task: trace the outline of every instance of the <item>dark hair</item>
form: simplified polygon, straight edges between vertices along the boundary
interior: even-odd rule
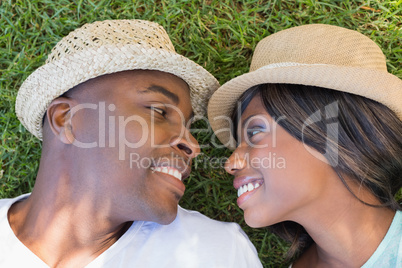
[[[318,87],[288,84],[261,84],[253,87],[244,92],[239,99],[241,109],[234,109],[232,116],[233,127],[232,132],[236,140],[238,120],[248,105],[253,97],[259,96],[267,112],[273,118],[281,118],[277,123],[295,138],[323,154],[349,191],[357,198],[342,176],[347,176],[359,184],[365,187],[378,198],[381,204],[379,207],[387,207],[393,210],[402,210],[400,200],[396,201],[395,196],[402,186],[402,122],[392,110],[382,104],[370,99],[352,94]],[[293,222],[282,222],[269,227],[269,229],[292,244],[288,252],[288,258],[302,252],[313,243],[312,239],[300,224]],[[363,203],[370,206],[376,205],[366,203],[359,199]]]

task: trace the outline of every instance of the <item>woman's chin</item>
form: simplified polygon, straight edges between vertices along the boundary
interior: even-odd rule
[[[253,228],[261,228],[269,226],[271,224],[268,224],[260,219],[259,219],[254,216],[248,216],[245,214],[244,216],[246,224],[250,227]]]

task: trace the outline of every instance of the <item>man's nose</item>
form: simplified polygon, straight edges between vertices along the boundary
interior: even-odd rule
[[[188,158],[192,159],[196,157],[200,152],[200,149],[198,141],[193,137],[189,131],[190,130],[186,130],[183,135],[177,136],[173,138],[172,139],[170,143],[171,147],[176,147],[179,151],[183,152]]]

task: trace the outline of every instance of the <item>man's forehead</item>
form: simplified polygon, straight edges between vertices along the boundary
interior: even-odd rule
[[[190,89],[187,83],[182,79],[172,74],[155,70],[127,70],[119,72],[107,74],[90,79],[72,88],[65,93],[64,96],[75,97],[84,96],[88,94],[94,95],[103,94],[98,90],[103,88],[109,90],[111,86],[118,85],[122,85],[126,83],[134,89],[138,89],[141,91],[157,92],[161,93],[163,92],[169,94],[174,103],[178,103],[181,96],[186,92],[190,93]],[[169,87],[166,83],[167,78],[171,80],[170,84],[173,80],[177,85]],[[176,94],[171,94],[175,89],[179,89],[178,84],[181,88],[185,88],[184,92],[181,91]]]

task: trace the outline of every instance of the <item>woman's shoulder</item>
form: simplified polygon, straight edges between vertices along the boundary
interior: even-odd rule
[[[361,268],[376,267],[402,267],[402,211],[396,211],[394,218],[388,231],[384,238],[374,253],[366,263]]]

